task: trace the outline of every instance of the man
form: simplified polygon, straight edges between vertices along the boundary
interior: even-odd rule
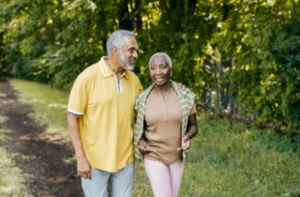
[[[81,176],[83,190],[86,197],[108,197],[107,186],[109,180],[111,184],[113,197],[130,197],[132,192],[133,176],[134,172],[133,139],[133,127],[135,96],[142,92],[143,88],[137,76],[129,70],[133,70],[135,61],[138,56],[137,54],[138,46],[133,33],[125,30],[119,30],[112,33],[107,42],[107,49],[108,57],[102,57],[100,61],[84,70],[78,77],[75,82],[70,95],[68,109],[68,124],[69,134],[76,153],[78,174]]]

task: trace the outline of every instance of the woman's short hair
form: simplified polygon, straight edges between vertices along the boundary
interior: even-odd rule
[[[133,36],[135,39],[135,34],[133,32],[125,30],[118,30],[114,32],[113,32],[108,39],[106,45],[107,52],[107,56],[110,57],[112,53],[111,51],[113,47],[117,47],[120,50],[122,50],[122,46],[124,45],[123,40],[123,36]]]
[[[165,57],[166,60],[169,66],[169,68],[172,68],[172,61],[170,57],[165,53],[161,52],[158,52],[153,55],[151,57],[149,61],[149,67],[150,69],[150,64],[153,58],[157,56],[161,56]]]

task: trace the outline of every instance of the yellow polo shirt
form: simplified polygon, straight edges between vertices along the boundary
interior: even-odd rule
[[[127,162],[134,162],[133,149],[133,124],[134,114],[135,96],[142,92],[143,88],[137,76],[131,71],[125,70],[118,81],[114,72],[110,69],[105,61],[107,57],[102,57],[100,61],[84,70],[78,77],[74,84],[70,95],[68,107],[68,112],[78,115],[82,115],[80,123],[80,131],[83,148],[90,163],[92,168],[100,169],[109,172],[115,172],[125,167]]]

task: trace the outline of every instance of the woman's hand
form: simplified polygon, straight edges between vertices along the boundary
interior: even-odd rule
[[[182,147],[177,149],[179,151],[185,150],[189,149],[191,144],[190,139],[188,136],[184,136],[182,140]]]
[[[140,141],[139,139],[139,150],[143,155],[150,154],[152,152],[156,152],[156,149],[152,148],[149,146],[148,145],[145,141],[141,139]]]

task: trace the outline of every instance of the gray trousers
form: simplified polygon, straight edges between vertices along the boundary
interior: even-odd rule
[[[112,173],[93,168],[92,169],[92,180],[81,178],[82,182],[82,186],[85,196],[86,197],[108,197],[107,185],[109,180],[111,187],[112,197],[131,197],[132,191],[133,182],[134,168],[134,163],[127,163],[126,167],[114,173]]]

